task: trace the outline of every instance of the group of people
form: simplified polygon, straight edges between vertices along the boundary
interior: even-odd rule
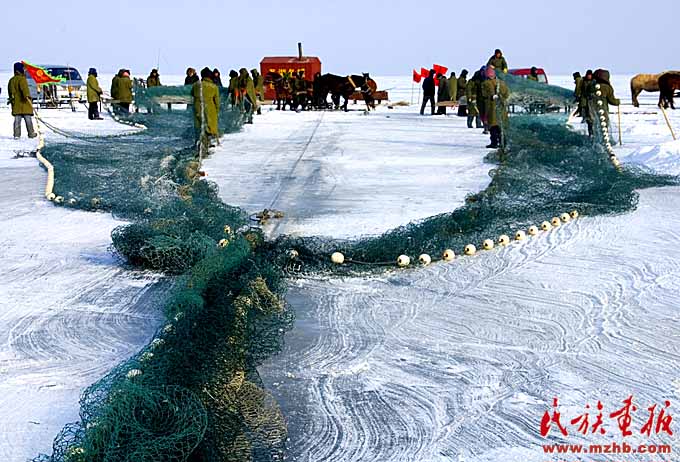
[[[472,78],[468,80],[468,69],[463,69],[458,78],[453,71],[448,78],[432,69],[423,82],[423,100],[419,114],[424,115],[428,102],[431,106],[431,114],[446,115],[447,102],[451,101],[458,105],[458,116],[467,117],[467,126],[473,129],[473,122],[476,128],[482,128],[484,134],[490,134],[490,143],[486,148],[497,149],[504,146],[503,127],[507,126],[508,112],[506,103],[509,97],[509,89],[503,80],[497,78],[497,72],[508,73],[508,64],[501,50],[497,49],[484,66],[474,73]],[[438,104],[434,104],[436,92]],[[532,74],[537,79],[535,70]]]
[[[239,107],[250,116],[248,122],[252,122],[252,115],[256,110],[259,115],[261,111],[259,103],[264,100],[264,80],[257,69],[252,69],[249,74],[246,68],[241,68],[238,72],[232,69],[229,73],[228,93],[231,99],[232,107]],[[200,80],[197,74],[195,69],[190,67],[186,70],[185,85],[193,85],[201,80],[208,79],[219,88],[224,88],[219,69],[216,68],[211,71],[207,68],[202,69]],[[206,69],[210,72],[210,76],[207,75]]]
[[[582,117],[583,123],[587,123],[589,136],[594,136],[594,123],[600,119],[599,113],[605,118],[605,122],[609,125],[609,105],[620,106],[620,100],[615,97],[614,90],[610,82],[610,73],[602,68],[595,71],[588,70],[583,78],[579,72],[575,72],[573,75],[575,86],[574,95],[575,101],[578,105],[576,115]],[[597,100],[602,101],[602,106],[596,103]]]

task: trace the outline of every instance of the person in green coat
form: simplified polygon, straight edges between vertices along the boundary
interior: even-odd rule
[[[595,108],[594,115],[594,120],[598,123],[604,122],[608,130],[611,130],[611,127],[609,115],[609,105],[618,106],[621,104],[620,100],[615,97],[614,90],[610,82],[610,75],[609,71],[603,69],[599,69],[594,72],[593,77],[595,83],[593,88],[594,92],[591,89],[591,96],[594,101],[593,107]]]
[[[574,102],[578,105],[577,110],[575,114],[577,117],[582,115],[581,97],[583,82],[580,72],[574,72],[573,75],[574,83],[575,87],[574,92]]]
[[[88,106],[88,118],[91,120],[103,120],[99,114],[99,103],[103,92],[98,82],[97,78],[98,74],[96,68],[90,68],[88,72],[88,77],[86,82]]]
[[[133,100],[133,92],[132,90],[133,86],[132,82],[130,78],[130,70],[124,69],[121,75],[117,81],[117,97],[119,104],[120,112],[124,115],[129,115],[130,109],[130,105]]]
[[[438,73],[437,78],[439,82],[437,94],[437,103],[442,103],[447,102],[451,100],[450,95],[448,80],[444,74]],[[437,110],[437,115],[446,115],[446,106],[438,105]]]
[[[259,102],[264,102],[264,80],[263,78],[256,69],[252,69],[251,73],[255,90],[255,95],[258,103],[257,108],[257,113],[261,115],[261,110]]]
[[[459,100],[458,116],[462,117],[466,117],[468,109],[467,106],[467,91],[466,93],[468,69],[463,69],[460,75],[457,80],[457,96]]]
[[[112,100],[117,101],[112,104],[113,111],[117,114],[119,112],[118,99],[118,81],[123,72],[123,69],[120,69],[117,74],[113,78],[111,84],[110,95]]]
[[[532,67],[530,71],[530,73],[527,77],[527,80],[533,81],[538,83],[539,79],[538,78],[538,71],[536,67]]]
[[[500,72],[507,73],[508,71],[508,66],[507,62],[500,49],[496,49],[494,55],[487,61],[487,66],[492,66]]]
[[[489,67],[487,70],[487,79],[482,84],[482,93],[485,103],[488,124],[490,133],[491,143],[487,148],[492,149],[504,148],[503,132],[508,123],[507,103],[510,93],[506,84],[502,80],[497,79],[495,70]]]
[[[466,83],[466,88],[465,95],[467,106],[467,124],[468,128],[473,128],[473,119],[476,123],[476,128],[484,128],[480,118],[480,113],[477,104],[477,95],[479,91],[481,83],[481,78],[480,73],[478,70],[473,76],[471,80]]]
[[[212,80],[213,72],[207,67],[201,71],[201,81],[194,83],[191,90],[191,95],[193,98],[193,106],[195,118],[195,128],[200,139],[205,134],[208,138],[213,137],[218,137],[218,119],[221,101],[220,100],[219,90]]]
[[[29,138],[35,138],[37,135],[34,129],[32,120],[33,112],[33,107],[32,100],[26,77],[24,73],[24,65],[20,62],[14,63],[14,76],[9,80],[7,88],[8,92],[8,101],[11,106],[11,113],[14,118],[13,129],[13,134],[15,139],[21,138],[21,122],[24,121]]]
[[[460,95],[458,91],[457,78],[455,72],[451,72],[451,73],[448,79],[449,86],[450,100],[451,101],[457,102]]]
[[[244,107],[244,110],[247,116],[245,123],[252,124],[253,120],[252,116],[256,106],[256,102],[255,89],[252,78],[250,76],[246,68],[240,68],[239,74],[238,87]]]
[[[147,79],[146,84],[147,88],[162,86],[161,85],[159,73],[157,69],[152,69],[151,73],[150,74]]]

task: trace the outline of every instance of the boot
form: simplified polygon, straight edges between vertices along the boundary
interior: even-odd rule
[[[481,121],[479,116],[477,116],[475,117],[476,123],[476,129],[483,128],[483,125]]]
[[[468,116],[467,119],[467,127],[469,128],[473,128],[473,124],[472,124],[474,117],[470,116]]]

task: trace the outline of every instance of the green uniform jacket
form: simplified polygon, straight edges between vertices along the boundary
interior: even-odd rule
[[[467,78],[464,76],[460,76],[457,80],[457,95],[459,98],[467,95],[466,89],[467,85]]]
[[[133,95],[132,90],[133,87],[132,82],[129,77],[124,76],[118,78],[116,85],[117,93],[117,98],[120,102],[125,103],[132,103],[133,99]]]
[[[448,80],[444,75],[439,80],[437,99],[438,102],[449,101],[451,100],[450,96]]]
[[[102,94],[102,90],[98,82],[97,78],[93,75],[89,75],[87,79],[87,97],[88,103],[94,103],[100,101],[100,95]]]
[[[256,101],[255,90],[252,78],[250,76],[247,71],[241,71],[240,77],[238,82],[238,86],[241,93],[245,92],[246,95],[254,105]]]
[[[12,116],[23,115],[33,115],[33,109],[31,95],[25,75],[16,75],[11,78],[8,84],[8,98],[12,107]]]
[[[204,111],[206,118],[206,133],[214,136],[218,136],[218,116],[220,108],[220,97],[218,87],[210,80],[205,79],[195,83],[192,87],[191,93],[193,100],[196,127],[200,128],[202,124],[202,118]],[[201,91],[203,100],[205,103],[205,112],[203,109],[201,98]]]
[[[620,105],[620,100],[615,97],[613,88],[610,84],[601,83],[599,86],[599,91],[597,87],[598,84],[595,85],[595,92],[600,91],[602,96],[598,97],[595,93],[595,100],[601,99],[604,105],[600,106],[596,103],[595,104],[596,109],[600,108],[604,109],[604,115],[609,123],[609,105],[618,106]]]
[[[493,65],[495,69],[503,72],[507,72],[508,68],[508,65],[506,60],[502,55],[500,58],[496,58],[494,54],[489,60],[487,64],[488,65]]]
[[[576,101],[580,101],[582,92],[583,81],[583,77],[577,77],[575,80],[575,85],[574,96]]]
[[[256,70],[253,74],[253,81],[255,89],[256,95],[257,95],[262,99],[264,99],[264,81],[263,77]]]
[[[498,126],[502,124],[505,126],[508,120],[508,115],[506,103],[509,97],[509,90],[506,84],[502,80],[496,79],[490,79],[482,82],[482,93],[484,100],[486,109],[486,113],[489,126]],[[498,95],[499,99],[493,99],[494,95]],[[499,121],[499,114],[502,119]],[[497,111],[499,108],[500,114]]]
[[[450,96],[450,101],[457,101],[460,94],[458,90],[457,79],[455,78],[455,74],[454,72],[453,76],[448,79],[449,90]]]
[[[161,86],[160,77],[150,75],[147,79],[147,88]]]
[[[476,80],[472,80],[467,83],[465,93],[466,98],[467,102],[467,108],[468,116],[475,117],[480,115],[477,105],[477,95],[479,84]]]
[[[112,99],[117,100],[118,100],[118,80],[121,78],[117,75],[115,76],[114,76],[112,80],[110,94]]]
[[[584,78],[582,81],[581,90],[581,95],[580,104],[584,112],[584,116],[587,120],[592,121],[592,112],[595,108],[592,106],[595,104],[592,98],[594,97],[595,91],[595,80],[588,80]]]

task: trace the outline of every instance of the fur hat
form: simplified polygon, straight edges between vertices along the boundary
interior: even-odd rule
[[[13,68],[15,73],[18,73],[23,74],[24,72],[24,67],[23,63],[19,62],[15,62]]]
[[[90,68],[88,72],[88,75],[92,75],[96,77],[98,76],[96,68]]]
[[[201,73],[200,74],[202,79],[207,79],[205,78],[212,79],[213,75],[213,71],[211,71],[208,67],[204,67],[201,71]]]

